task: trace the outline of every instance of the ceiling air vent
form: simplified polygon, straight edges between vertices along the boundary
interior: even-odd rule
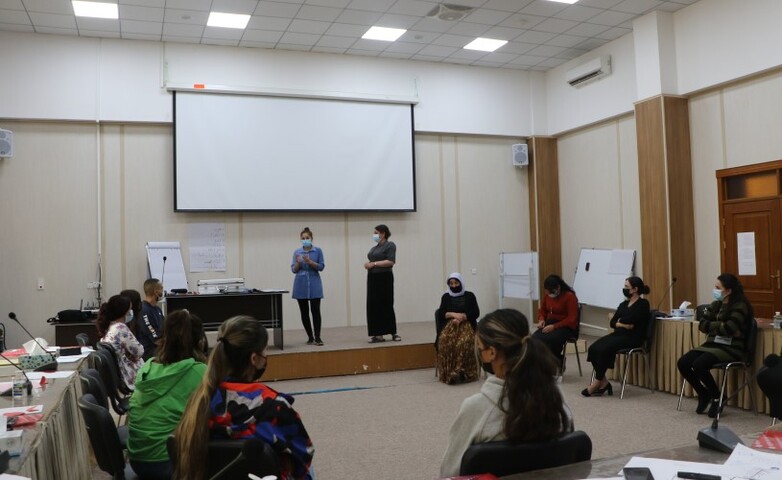
[[[462,19],[467,15],[475,9],[475,8],[466,6],[445,3],[441,3],[434,7],[427,15],[429,17],[445,21],[457,21]]]

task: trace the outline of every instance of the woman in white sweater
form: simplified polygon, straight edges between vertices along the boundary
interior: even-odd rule
[[[504,440],[522,443],[545,441],[573,430],[570,411],[556,382],[557,360],[545,345],[530,337],[528,322],[524,314],[512,309],[501,309],[488,314],[479,321],[476,333],[476,347],[479,360],[489,375],[479,393],[465,399],[450,430],[449,443],[442,462],[440,477],[458,476],[463,453],[473,444]]]

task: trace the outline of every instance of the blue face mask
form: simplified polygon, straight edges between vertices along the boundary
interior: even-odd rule
[[[713,298],[717,301],[722,301],[723,299],[723,295],[722,290],[718,289],[714,288],[716,289],[713,289]]]
[[[301,242],[302,246],[306,248],[311,247],[312,245],[312,240],[310,239],[302,239]]]
[[[378,243],[380,239],[380,235],[378,234],[373,234],[372,238],[375,243]]]
[[[131,310],[126,314],[125,319],[125,323],[127,324],[133,321],[134,317],[134,314],[132,310]]]

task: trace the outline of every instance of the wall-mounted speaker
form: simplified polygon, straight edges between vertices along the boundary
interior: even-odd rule
[[[512,164],[515,166],[520,167],[529,166],[528,148],[528,144],[512,144]]]
[[[0,129],[0,157],[13,157],[13,132],[9,130]]]

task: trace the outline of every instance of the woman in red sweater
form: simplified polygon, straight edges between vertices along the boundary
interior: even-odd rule
[[[538,329],[533,333],[533,337],[545,343],[554,355],[561,361],[564,345],[567,339],[577,336],[578,324],[578,300],[573,290],[560,276],[551,274],[544,280],[544,289],[547,293],[541,300],[537,318],[538,322]]]

